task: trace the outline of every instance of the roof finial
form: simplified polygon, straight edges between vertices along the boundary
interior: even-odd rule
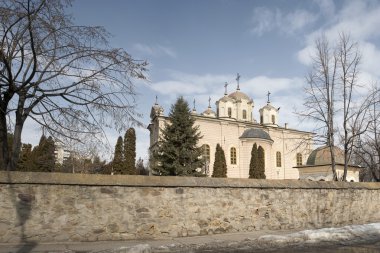
[[[240,90],[239,83],[240,77],[242,77],[238,74],[240,73],[237,73],[237,78],[236,76],[237,84],[237,90]]]
[[[211,97],[209,96],[208,102],[209,100],[209,104],[208,108],[211,108],[210,101],[211,103]]]
[[[225,82],[224,87],[225,87],[225,91],[224,95],[227,95],[227,88],[228,84],[229,83]]]
[[[268,90],[267,96],[268,98],[267,102],[269,105],[270,101],[270,96],[271,94]]]
[[[195,105],[196,101],[194,97],[193,104],[193,111],[196,111]]]
[[[158,96],[156,94],[155,99],[155,105],[158,105]]]

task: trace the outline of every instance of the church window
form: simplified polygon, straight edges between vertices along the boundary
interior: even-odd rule
[[[260,123],[263,124],[263,115],[261,115],[260,118]]]
[[[210,146],[206,144],[204,144],[203,146],[202,144],[202,149],[203,153],[202,155],[204,160],[207,162],[211,161],[210,160]]]
[[[243,110],[243,119],[246,119],[247,117],[247,111],[245,110]]]
[[[272,115],[272,124],[275,124],[275,115]]]
[[[230,150],[230,156],[231,164],[232,164],[236,165],[237,163],[237,154],[235,146],[234,148],[233,146]]]
[[[276,152],[276,165],[277,167],[281,167],[281,152]]]
[[[232,115],[232,111],[231,107],[228,107],[228,117],[231,117]]]
[[[297,165],[297,166],[301,166],[302,164],[302,154],[301,153],[297,153],[296,157]]]

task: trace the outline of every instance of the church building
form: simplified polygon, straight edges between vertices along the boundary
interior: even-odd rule
[[[279,126],[280,108],[275,107],[270,100],[270,94],[268,91],[268,102],[259,109],[260,118],[258,121],[253,117],[253,113],[255,106],[253,99],[241,91],[239,85],[239,75],[237,81],[237,89],[228,95],[226,83],[225,88],[225,93],[216,103],[216,112],[212,109],[209,98],[209,106],[201,113],[197,113],[194,107],[192,114],[195,119],[195,125],[198,125],[202,136],[200,140],[199,144],[203,149],[203,157],[205,161],[204,173],[211,177],[214,162],[216,147],[219,142],[225,153],[227,166],[227,177],[232,178],[248,178],[252,147],[254,143],[260,146],[264,149],[265,164],[265,174],[267,179],[300,179],[299,169],[294,167],[305,165],[308,158],[312,151],[312,143],[313,133],[289,128],[287,124],[283,126]],[[151,111],[151,124],[147,127],[150,131],[150,150],[154,149],[158,142],[167,119],[161,106],[156,102]]]

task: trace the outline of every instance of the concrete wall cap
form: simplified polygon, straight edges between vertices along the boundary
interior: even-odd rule
[[[31,172],[14,172],[0,171],[0,184],[37,184],[60,185],[75,185],[98,186],[142,187],[162,187],[166,188],[181,187],[227,188],[257,188],[262,189],[266,188],[277,189],[363,189],[380,190],[380,184],[372,182],[359,183],[341,182],[325,182],[301,180],[269,180],[247,179],[223,178],[189,177],[171,177],[124,175],[105,175],[83,174],[55,173]]]

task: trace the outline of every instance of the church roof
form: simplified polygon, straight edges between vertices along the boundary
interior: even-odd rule
[[[276,108],[269,103],[266,104],[268,105],[266,105],[259,110],[268,109],[268,110],[275,109],[273,110],[277,111],[277,108]]]
[[[240,138],[251,138],[264,139],[268,140],[273,141],[268,133],[261,129],[255,128],[250,128],[245,130]]]
[[[231,99],[239,100],[244,99],[249,101],[251,100],[249,96],[244,93],[239,91],[239,90],[236,91],[228,95],[228,97],[233,98]]]
[[[228,102],[229,101],[233,102],[234,101],[231,97],[227,96],[225,96],[220,99],[219,100],[219,101],[224,102]]]
[[[216,114],[209,106],[202,114],[203,115],[207,115],[205,116],[211,115],[215,115]]]
[[[331,164],[331,156],[330,149],[328,146],[324,146],[316,149],[312,151],[308,158],[306,165],[320,165]],[[340,164],[344,164],[344,156],[343,152],[340,148],[336,147],[334,147],[334,149],[335,163]]]

